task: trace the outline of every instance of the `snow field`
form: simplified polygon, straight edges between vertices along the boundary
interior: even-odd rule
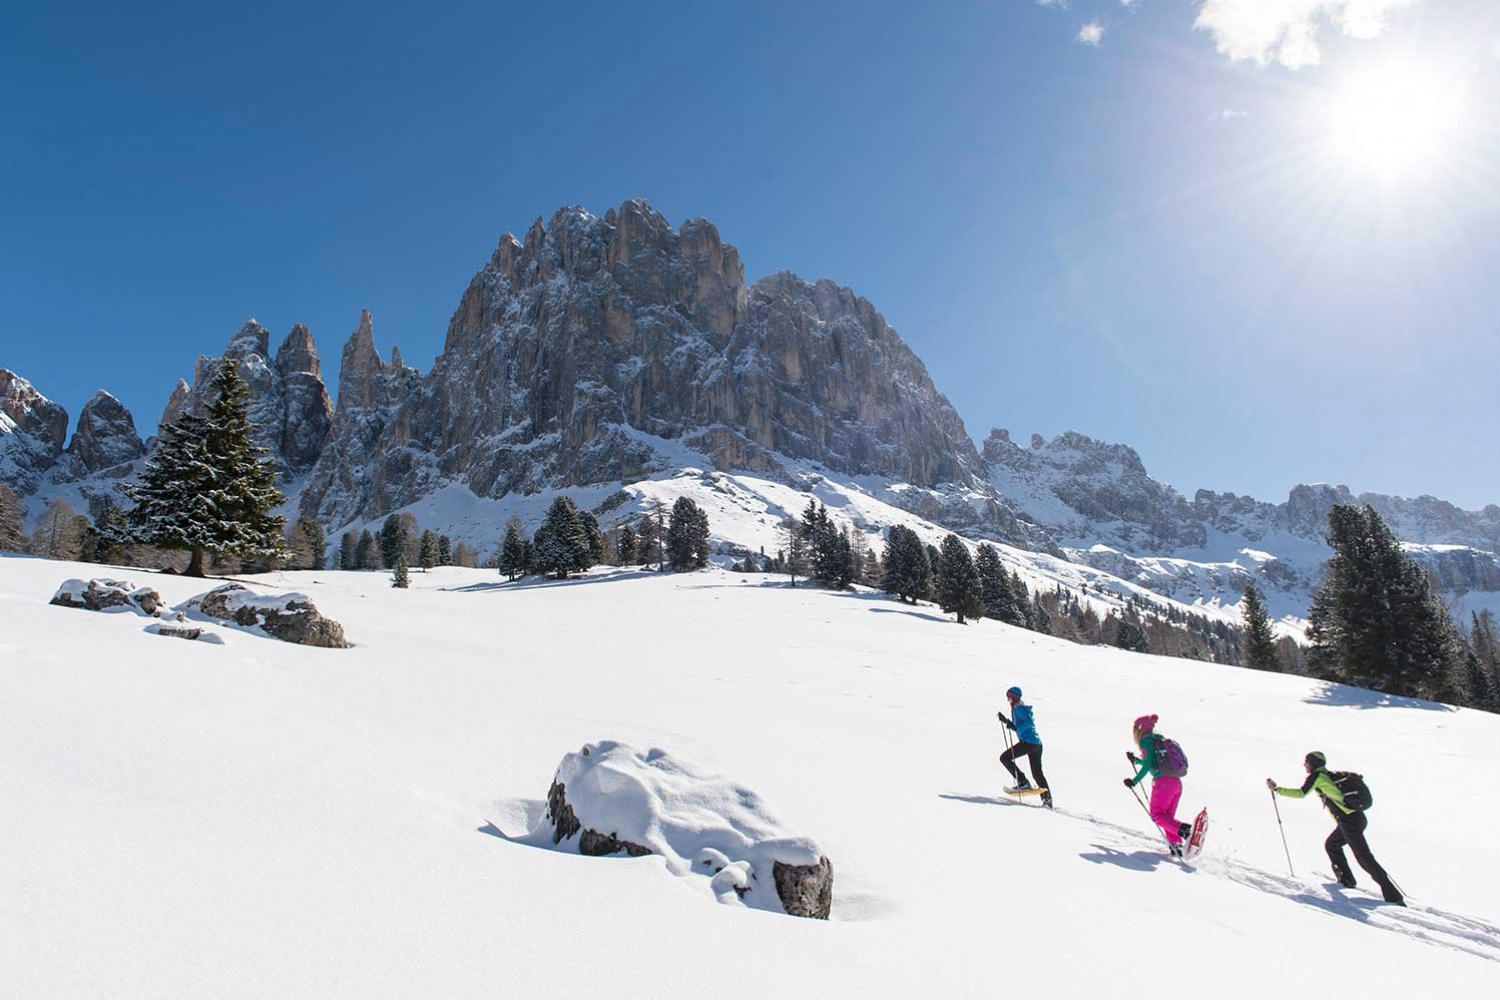
[[[766,578],[712,570],[678,577],[606,570],[569,582],[502,584],[491,571],[412,572],[412,590],[393,591],[385,573],[285,573],[256,578],[276,591],[299,590],[346,627],[352,650],[306,649],[226,628],[220,647],[146,635],[142,619],[46,606],[59,581],[109,569],[5,556],[0,559],[0,963],[9,997],[707,996],[1115,996],[1208,986],[1216,996],[1367,994],[1475,993],[1500,970],[1493,775],[1500,749],[1500,718],[1417,703],[1376,706],[1376,695],[1295,678],[1069,644],[990,622],[959,628],[930,606],[763,584]],[[673,877],[663,857],[592,859],[509,841],[532,826],[562,755],[604,738],[668,749],[755,791],[795,833],[814,839],[835,865],[834,914],[827,924],[715,904],[706,879]],[[1264,777],[1294,783],[1308,749],[1366,775],[1376,798],[1368,834],[1375,853],[1412,898],[1407,912],[1329,891],[1316,876],[1330,822],[1313,801],[1280,803],[1298,877],[1289,878]],[[1166,860],[1157,835],[1124,787],[1130,720],[1150,711],[1190,755],[1183,818],[1207,802],[1213,819],[1206,854],[1188,869]],[[1000,693],[1016,682],[1035,706],[1057,813],[1002,797]],[[215,584],[129,571],[175,605]]]

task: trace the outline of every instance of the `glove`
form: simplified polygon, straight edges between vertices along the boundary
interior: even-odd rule
[[[1127,751],[1126,754],[1127,760],[1133,765],[1139,765],[1139,760],[1133,752]]]
[[[1127,789],[1131,789],[1135,788],[1133,780],[1128,778],[1123,780],[1124,785]]]
[[[1008,729],[1014,730],[1014,726],[1009,719],[1004,716],[1003,713],[997,713],[998,720]]]
[[[1278,788],[1277,784],[1274,779],[1268,778],[1266,782],[1268,789],[1274,792]]]

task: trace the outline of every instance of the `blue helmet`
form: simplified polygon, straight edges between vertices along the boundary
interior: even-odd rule
[[[1007,690],[1006,695],[1009,697],[1013,697],[1019,700],[1022,698],[1022,689],[1018,686],[1013,686]]]

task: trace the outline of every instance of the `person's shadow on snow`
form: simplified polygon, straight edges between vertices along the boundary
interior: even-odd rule
[[[1168,858],[1159,851],[1142,851],[1124,852],[1102,845],[1092,843],[1093,852],[1080,852],[1079,857],[1086,861],[1097,864],[1107,864],[1135,871],[1153,871]]]

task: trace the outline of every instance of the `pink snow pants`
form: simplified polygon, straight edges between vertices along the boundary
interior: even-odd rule
[[[1181,778],[1173,777],[1156,777],[1153,782],[1150,803],[1150,813],[1152,820],[1162,829],[1170,844],[1179,844],[1182,840],[1179,831],[1179,822],[1175,816],[1182,792]]]

